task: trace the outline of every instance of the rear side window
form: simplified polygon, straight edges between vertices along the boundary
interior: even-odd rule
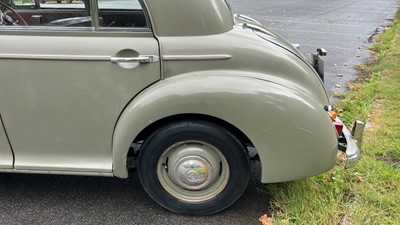
[[[145,15],[142,7],[138,0],[98,0],[99,18],[99,27],[124,28],[146,28],[148,27]]]

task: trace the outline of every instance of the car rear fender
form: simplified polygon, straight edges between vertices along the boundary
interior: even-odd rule
[[[279,84],[248,76],[233,75],[219,71],[204,71],[195,73],[176,76],[159,82],[153,85],[132,100],[121,114],[116,126],[113,139],[113,151],[114,175],[121,178],[126,178],[128,174],[126,163],[129,149],[132,142],[141,131],[155,122],[168,117],[183,114],[195,114],[206,115],[221,119],[234,126],[244,133],[255,146],[259,154],[262,165],[262,182],[276,182],[297,179],[321,173],[333,167],[336,154],[332,149],[337,150],[337,142],[335,132],[329,117],[319,104],[298,92],[290,89]]]

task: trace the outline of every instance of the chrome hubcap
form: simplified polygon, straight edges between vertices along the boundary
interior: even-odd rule
[[[223,154],[215,147],[209,144],[198,141],[186,141],[177,143],[169,147],[161,156],[158,162],[157,174],[160,182],[164,189],[169,193],[180,200],[186,202],[202,202],[207,201],[215,197],[225,189],[229,179],[229,166],[227,161]]]
[[[203,158],[196,156],[190,156],[180,159],[175,165],[173,174],[177,177],[174,177],[175,181],[176,181],[177,185],[181,186],[189,190],[199,190],[208,185],[212,181],[213,171],[211,165]]]

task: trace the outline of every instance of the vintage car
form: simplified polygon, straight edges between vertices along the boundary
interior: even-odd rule
[[[82,0],[67,4],[40,4],[40,0],[0,0],[0,69],[0,172],[103,176],[127,178],[131,167],[135,167],[143,187],[154,200],[172,212],[199,215],[216,213],[233,204],[243,193],[248,185],[250,170],[249,149],[256,149],[262,168],[261,183],[281,182],[304,178],[324,173],[335,165],[338,149],[348,154],[346,168],[354,167],[359,159],[364,124],[357,122],[351,133],[334,113],[323,85],[323,66],[321,58],[325,53],[322,49],[315,53],[311,63],[291,44],[278,35],[264,28],[256,21],[243,15],[233,15],[227,2],[222,0]]]

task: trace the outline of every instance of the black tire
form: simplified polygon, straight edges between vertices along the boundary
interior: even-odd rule
[[[142,185],[151,198],[170,211],[183,214],[194,215],[207,215],[216,213],[227,208],[239,199],[247,187],[250,174],[250,161],[246,150],[236,137],[224,128],[214,124],[202,121],[191,122],[186,121],[172,124],[163,127],[154,132],[145,142],[139,156],[138,167],[139,177]]]

